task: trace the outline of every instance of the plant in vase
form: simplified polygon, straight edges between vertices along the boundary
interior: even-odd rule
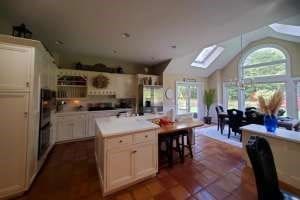
[[[203,99],[204,103],[206,106],[206,110],[207,112],[205,117],[204,118],[204,122],[207,124],[211,124],[211,119],[213,119],[209,116],[210,108],[214,102],[215,96],[215,90],[213,89],[207,89],[209,90],[205,90]]]
[[[259,104],[261,111],[265,113],[264,122],[266,128],[268,132],[275,132],[275,131],[277,127],[277,120],[276,116],[279,109],[282,104],[283,100],[283,95],[282,91],[278,90],[279,91],[274,92],[270,99],[265,99],[263,96],[259,96],[258,99]]]

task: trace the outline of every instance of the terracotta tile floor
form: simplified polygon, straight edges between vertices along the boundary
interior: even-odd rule
[[[187,158],[184,164],[177,163],[171,168],[162,168],[156,177],[136,185],[105,198],[105,199],[122,200],[129,200],[160,199],[164,200],[173,199],[196,199],[200,200],[231,199],[241,199],[245,200],[252,199],[257,199],[255,181],[251,169],[246,167],[242,158],[242,153],[241,149],[217,141],[204,136],[196,136],[196,144],[193,149],[194,153],[194,160]],[[43,168],[33,184],[31,189],[22,197],[17,199],[21,200],[97,200],[102,199],[98,180],[94,155],[94,142],[88,141],[69,143],[57,145],[53,150]]]

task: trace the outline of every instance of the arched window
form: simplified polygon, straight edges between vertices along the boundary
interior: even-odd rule
[[[287,75],[287,69],[288,61],[287,54],[284,50],[279,47],[276,47],[271,45],[269,46],[259,46],[249,51],[242,60],[241,64],[241,68],[242,68],[241,72],[242,79],[246,79],[251,78],[251,79],[260,77],[275,76],[282,76]]]

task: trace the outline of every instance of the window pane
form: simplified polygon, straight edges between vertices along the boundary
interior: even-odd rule
[[[254,84],[251,86],[246,86],[245,89],[245,108],[248,107],[259,107],[258,104],[258,96],[262,95],[263,97],[268,99],[272,96],[275,91],[280,89],[281,90],[284,92],[284,99],[283,103],[281,107],[282,108],[286,111],[287,111],[286,106],[286,96],[285,83],[256,83],[258,84]]]
[[[177,113],[179,114],[183,114],[188,112],[188,87],[184,85],[177,85],[176,90],[177,88]]]
[[[227,109],[238,109],[238,88],[235,86],[228,86],[226,87],[227,99]]]
[[[283,52],[278,49],[269,47],[265,47],[267,48],[262,48],[255,51],[248,55],[248,56],[243,64],[243,66],[250,65],[265,63],[270,62],[286,59],[285,54],[284,56]]]
[[[244,74],[244,78],[253,78],[257,77],[272,76],[285,75],[286,73],[286,64],[284,63],[280,63],[282,64],[269,65],[260,67],[250,68],[244,68],[243,72]]]
[[[198,108],[197,103],[198,103],[197,92],[197,86],[193,85],[191,85],[190,88],[190,96],[191,94],[190,101],[190,112],[196,113],[198,112]]]

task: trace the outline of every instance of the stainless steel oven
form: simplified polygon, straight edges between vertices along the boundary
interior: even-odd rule
[[[55,91],[53,91],[46,89],[41,89],[40,102],[40,117],[39,130],[38,151],[38,159],[40,159],[48,149],[50,142],[50,129],[52,125],[51,122],[51,112],[54,108],[55,110],[56,99],[56,95]]]

